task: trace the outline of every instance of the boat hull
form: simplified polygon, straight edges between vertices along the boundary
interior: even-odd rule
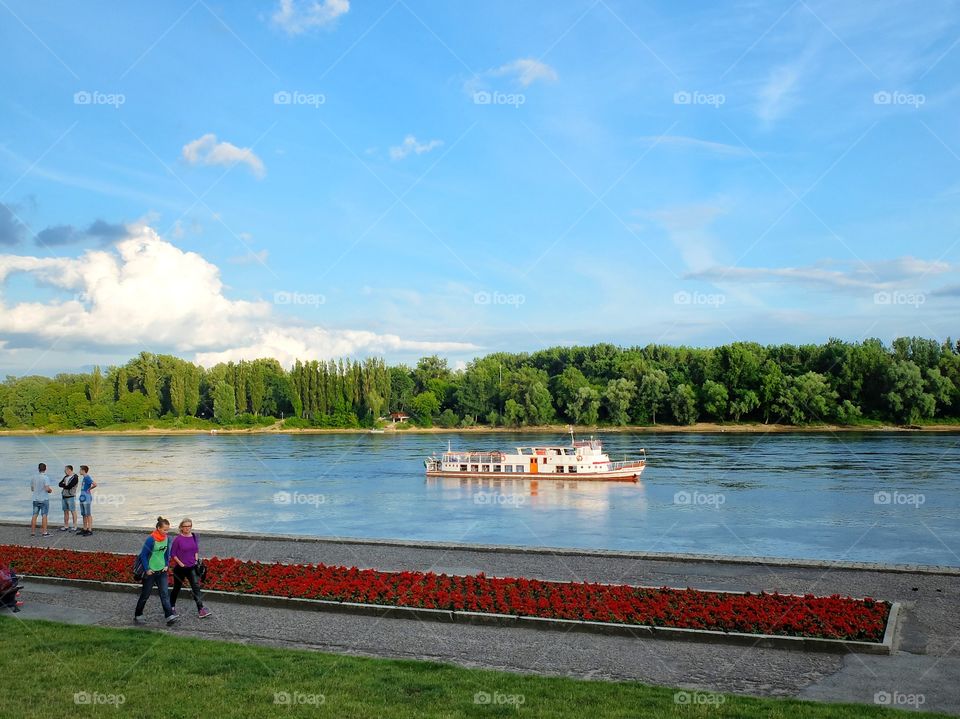
[[[644,463],[634,466],[621,468],[604,472],[555,473],[551,472],[526,473],[520,472],[507,473],[499,472],[447,471],[439,470],[426,470],[426,477],[461,478],[481,478],[523,480],[537,480],[619,482],[636,482],[645,468]]]

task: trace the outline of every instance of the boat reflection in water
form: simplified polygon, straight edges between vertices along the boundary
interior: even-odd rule
[[[477,505],[500,505],[506,508],[529,507],[533,509],[566,508],[591,514],[602,514],[607,512],[621,499],[629,498],[631,509],[645,515],[648,507],[643,481],[638,481],[627,484],[604,482],[548,479],[543,481],[530,479],[427,477],[426,482],[428,489],[441,492],[444,500],[467,500]]]

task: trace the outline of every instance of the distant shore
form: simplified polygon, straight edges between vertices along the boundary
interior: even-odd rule
[[[0,430],[0,436],[62,435],[69,436],[131,436],[229,434],[382,434],[386,435],[455,433],[460,434],[485,433],[515,433],[568,434],[568,425],[541,425],[516,428],[477,426],[465,428],[425,428],[410,426],[404,429],[389,427],[382,430],[372,430],[368,428],[285,428],[279,422],[271,426],[244,428],[173,428],[157,427],[122,429],[82,429],[49,431],[41,429],[29,430]],[[574,427],[574,431],[579,435],[621,433],[653,434],[670,433],[701,433],[705,434],[726,433],[765,434],[843,432],[929,432],[960,433],[960,424],[956,423],[902,426],[882,424],[861,426],[847,426],[824,424],[799,426],[779,424],[745,423],[697,423],[692,425],[581,426]]]

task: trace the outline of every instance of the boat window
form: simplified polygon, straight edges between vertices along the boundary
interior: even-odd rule
[[[557,465],[556,470],[554,470],[558,473],[564,473],[564,466],[562,465]]]
[[[459,467],[460,471],[467,471],[467,465],[465,464],[460,464]]]
[[[577,471],[577,467],[573,465],[569,467],[569,473],[576,473]]]
[[[495,465],[493,465],[493,472],[501,472],[501,465],[497,464]]]
[[[479,471],[479,465],[471,465],[471,471],[475,472]]]
[[[489,472],[490,470],[490,465],[485,464],[483,465],[482,466],[481,471],[485,472]]]
[[[566,448],[564,451],[566,455],[574,455],[576,450],[574,449],[576,448]]]
[[[522,455],[531,455],[534,453],[532,448],[527,447],[525,448],[521,448],[520,450]]]
[[[503,465],[503,471],[506,473],[512,473],[513,471],[513,465]]]
[[[519,473],[522,473],[523,471],[523,466],[521,465],[516,465],[515,467],[515,471]]]

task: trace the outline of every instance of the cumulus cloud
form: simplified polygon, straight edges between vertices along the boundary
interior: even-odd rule
[[[536,59],[528,58],[521,58],[505,64],[486,73],[493,77],[508,76],[514,78],[521,86],[528,87],[538,81],[554,82],[558,79],[557,73],[553,67]]]
[[[0,245],[5,245],[10,246],[18,244],[28,235],[28,229],[19,219],[15,211],[14,206],[0,203]]]
[[[273,24],[290,35],[296,35],[304,33],[312,29],[329,25],[342,15],[346,14],[350,8],[350,0],[280,0],[271,18]]]
[[[415,136],[411,135],[407,135],[399,146],[391,147],[389,151],[391,159],[397,161],[405,158],[411,154],[420,155],[431,151],[443,145],[443,141],[436,139],[423,143],[418,142]]]
[[[159,236],[150,226],[139,224],[129,226],[129,237],[108,248],[88,250],[78,258],[55,258],[0,254],[0,292],[12,273],[26,273],[38,283],[60,290],[61,297],[52,301],[6,304],[0,293],[0,336],[20,347],[46,348],[56,341],[81,343],[88,348],[123,348],[196,353],[197,358],[208,363],[227,358],[274,356],[287,362],[295,358],[326,358],[344,355],[405,350],[429,353],[477,349],[473,344],[454,342],[423,342],[360,330],[329,330],[297,324],[294,318],[276,315],[274,304],[230,299],[226,295],[219,268],[197,253],[184,251]]]
[[[261,159],[249,148],[240,148],[227,141],[218,142],[215,133],[208,133],[184,145],[182,149],[182,155],[185,161],[192,165],[211,165],[232,166],[239,163],[246,164],[256,177],[261,178],[265,176],[265,167]]]

